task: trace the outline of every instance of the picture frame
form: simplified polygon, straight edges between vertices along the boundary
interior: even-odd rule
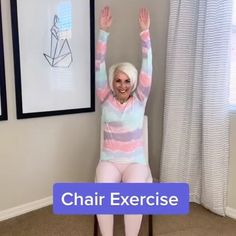
[[[36,0],[11,0],[11,12],[15,78],[16,105],[17,115],[17,119],[31,118],[49,116],[89,112],[95,111],[95,77],[94,54],[94,0],[41,0],[40,3]]]
[[[3,35],[2,22],[1,5],[1,0],[0,2],[0,121],[6,120],[8,119],[7,108],[6,88],[5,77],[5,65],[4,56],[3,39]]]

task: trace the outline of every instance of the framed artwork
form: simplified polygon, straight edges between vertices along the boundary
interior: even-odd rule
[[[0,3],[0,120],[7,120],[7,110],[6,93],[5,76],[5,70],[4,57],[3,40],[2,23],[1,6],[1,1]]]
[[[94,0],[11,0],[11,9],[12,27],[14,58],[15,79],[17,119],[68,114],[86,112],[91,112],[95,110],[95,86],[94,79],[95,75],[94,60]]]

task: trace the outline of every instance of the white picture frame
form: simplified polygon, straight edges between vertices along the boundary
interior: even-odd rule
[[[11,0],[11,11],[14,58],[16,99],[17,117],[18,119],[67,114],[86,112],[91,112],[95,110],[95,88],[94,79],[95,75],[94,62],[94,0],[41,0],[40,2],[36,0]]]

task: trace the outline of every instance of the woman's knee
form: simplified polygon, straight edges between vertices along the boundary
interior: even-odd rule
[[[136,164],[132,164],[126,168],[126,169],[123,176],[122,181],[125,182],[142,183],[151,182],[151,178],[152,180],[150,169],[148,165]]]

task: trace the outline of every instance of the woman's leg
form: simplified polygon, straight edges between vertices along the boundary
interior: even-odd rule
[[[96,177],[95,182],[100,183],[114,183],[121,182],[121,174],[119,171],[112,162],[106,161],[100,161],[96,169]],[[102,236],[112,236],[113,234],[113,225],[114,219],[113,215],[97,215],[98,220],[100,229]]]
[[[150,170],[149,166],[140,164],[133,163],[135,164],[131,164],[126,168],[124,173],[122,177],[122,181],[128,183],[143,183],[150,182],[151,173]],[[138,236],[142,220],[142,215],[126,215],[124,216],[125,226],[125,235],[128,236]]]

